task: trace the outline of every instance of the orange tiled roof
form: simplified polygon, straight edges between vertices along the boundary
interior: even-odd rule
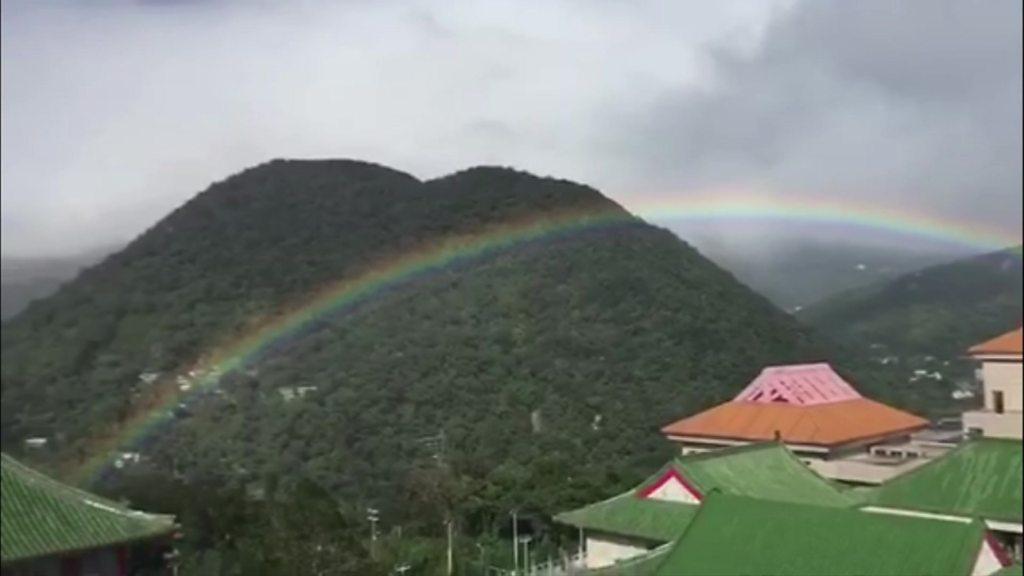
[[[675,436],[689,436],[747,441],[762,441],[773,440],[777,432],[784,443],[835,446],[855,441],[888,436],[922,429],[928,425],[927,420],[869,399],[861,397],[842,401],[812,405],[735,401],[724,403],[705,411],[662,428],[663,434]]]
[[[1018,329],[999,336],[970,348],[969,353],[973,355],[986,355],[990,354],[1001,355],[1011,355],[1022,356],[1022,327]]]

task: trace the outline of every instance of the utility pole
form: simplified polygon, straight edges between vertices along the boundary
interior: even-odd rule
[[[447,576],[452,576],[454,567],[453,564],[453,526],[454,522],[450,517],[447,522],[447,539],[448,543],[447,548]]]
[[[513,539],[513,550],[514,570],[514,574],[518,575],[519,569],[519,562],[518,549],[519,545],[518,534],[517,509],[511,512],[512,517]]]
[[[446,459],[447,442],[445,433],[442,428],[437,435],[427,436],[417,439],[416,442],[424,446],[430,453],[432,459],[440,466],[444,466]]]
[[[370,555],[372,559],[376,559],[375,550],[375,546],[377,535],[376,525],[379,520],[379,510],[368,506],[367,511],[367,518],[370,523]]]
[[[485,557],[485,547],[481,543],[477,542],[475,544],[480,554],[479,561],[480,566],[483,573],[487,570]]]

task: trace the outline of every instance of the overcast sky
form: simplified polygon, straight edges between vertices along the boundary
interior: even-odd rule
[[[768,194],[843,198],[963,221],[1019,237],[1022,211],[1021,62],[1021,0],[933,0],[628,2],[608,0],[526,1],[236,1],[62,2],[2,0],[2,229],[3,254],[62,254],[130,239],[213,181],[273,157],[347,157],[376,161],[427,179],[476,164],[502,164],[593,184],[628,207],[650,191],[686,196],[708,187],[733,186]]]

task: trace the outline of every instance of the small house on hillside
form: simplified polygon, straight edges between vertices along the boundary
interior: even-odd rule
[[[981,409],[964,413],[963,418],[964,431],[969,435],[1014,439],[1021,440],[1024,435],[1024,397],[1024,365],[1022,361],[1024,330],[1018,329],[972,347],[969,351],[970,356],[981,363],[980,375],[984,392],[984,404]]]
[[[949,443],[916,438],[915,434],[922,432],[929,426],[928,420],[864,397],[826,363],[768,367],[732,400],[665,426],[661,431],[669,440],[679,443],[683,454],[693,453],[774,440],[783,442],[807,464],[825,477],[858,484],[876,484],[921,465],[927,459],[943,454],[953,446]]]
[[[174,517],[151,514],[128,509],[116,503],[64,484],[35,471],[4,454],[2,458],[2,481],[0,489],[0,566],[3,576],[126,576],[147,568],[147,574],[159,574],[163,569],[165,553],[176,530]]]

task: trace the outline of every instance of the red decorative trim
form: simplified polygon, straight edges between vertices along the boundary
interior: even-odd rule
[[[1012,560],[1006,550],[990,531],[985,531],[985,542],[991,549],[1002,567],[1007,567],[1012,564]]]
[[[699,502],[703,501],[703,496],[701,492],[681,475],[676,469],[670,468],[663,476],[654,483],[641,491],[639,494],[640,497],[645,499],[669,482],[674,479],[680,483],[684,488],[688,492]]]

